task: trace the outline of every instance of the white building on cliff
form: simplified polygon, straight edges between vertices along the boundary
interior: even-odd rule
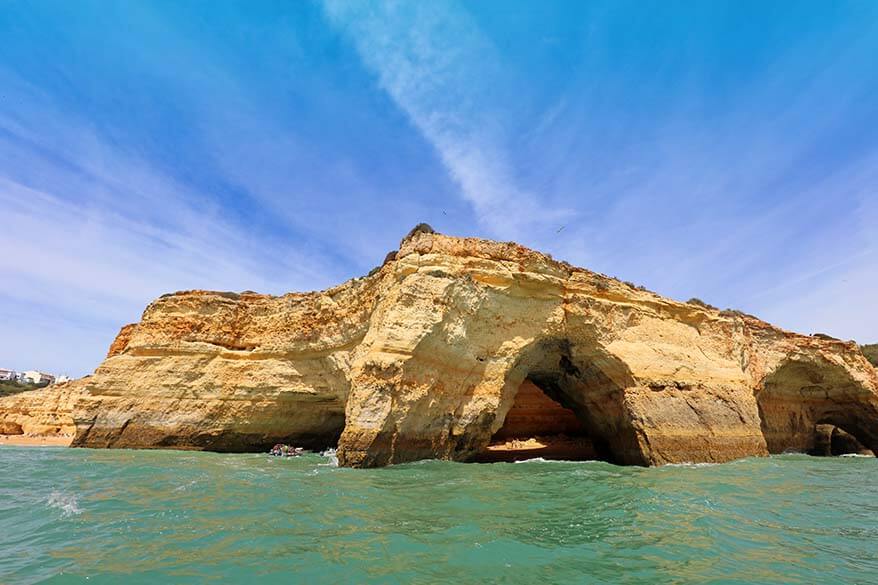
[[[19,380],[26,383],[39,384],[51,384],[55,382],[55,376],[44,372],[30,370],[32,371],[26,371],[19,374]]]
[[[33,370],[19,372],[14,370],[4,368],[0,368],[0,381],[16,381],[23,384],[48,385],[56,383],[66,382],[71,379],[65,375],[57,376],[44,372]]]

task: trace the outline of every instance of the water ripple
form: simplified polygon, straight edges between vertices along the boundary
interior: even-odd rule
[[[873,582],[878,569],[878,460],[857,458],[819,459],[798,455],[742,460],[726,465],[678,465],[652,469],[619,467],[600,462],[575,463],[544,461],[473,465],[428,461],[377,470],[351,470],[333,466],[334,452],[288,459],[249,455],[145,451],[97,451],[1,448],[0,458],[0,583],[31,583],[48,579],[55,583],[104,582],[276,582],[355,583],[620,583],[751,583]]]

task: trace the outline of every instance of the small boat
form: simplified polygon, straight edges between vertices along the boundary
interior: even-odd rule
[[[269,452],[270,455],[278,457],[296,457],[304,454],[304,449],[299,447],[294,447],[284,444],[276,444]]]

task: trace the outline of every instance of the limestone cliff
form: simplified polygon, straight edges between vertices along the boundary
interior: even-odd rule
[[[0,434],[38,436],[67,435],[72,436],[76,430],[72,414],[74,405],[84,387],[87,377],[79,380],[57,384],[44,388],[24,392],[0,398]]]
[[[857,439],[863,448],[878,449],[878,375],[854,343],[788,333],[747,315],[673,301],[511,243],[444,236],[422,229],[413,231],[376,272],[326,291],[280,296],[192,291],[166,295],[149,305],[139,324],[125,327],[94,375],[86,379],[71,411],[77,431],[73,445],[95,447],[164,447],[228,451],[255,450],[282,441],[313,448],[337,445],[342,465],[375,466],[426,458],[479,459],[494,440],[509,438],[503,422],[511,409],[516,420],[530,416],[545,430],[548,410],[531,396],[531,408],[513,408],[520,387],[536,387],[558,404],[558,433],[580,432],[604,458],[621,463],[647,465],[687,461],[721,461],[788,450],[811,451],[820,443],[818,425],[834,425]]]

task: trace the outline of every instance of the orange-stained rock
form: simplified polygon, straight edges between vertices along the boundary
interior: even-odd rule
[[[136,323],[123,326],[110,346],[106,357],[109,358],[113,357],[123,352],[127,347],[131,337],[137,327]]]
[[[670,300],[514,244],[445,236],[421,228],[412,232],[376,272],[326,291],[279,296],[192,291],[165,295],[148,306],[139,324],[125,327],[95,374],[82,382],[73,410],[77,446],[257,450],[281,442],[316,448],[338,444],[340,463],[350,466],[376,466],[424,458],[477,459],[501,428],[523,382],[530,382],[569,410],[558,415],[558,433],[570,427],[572,411],[592,443],[615,462],[646,465],[688,461],[721,461],[788,450],[810,451],[818,438],[817,425],[831,424],[854,436],[865,448],[878,449],[878,374],[853,343],[788,333],[747,315]],[[543,428],[550,419],[541,407],[532,413]],[[0,398],[0,414],[11,404]]]
[[[527,380],[521,385],[516,393],[514,401],[504,420],[504,425],[493,435],[492,440],[503,441],[556,434],[573,435],[587,434],[587,428],[573,410],[569,409],[552,399],[531,381]]]
[[[24,434],[23,427],[18,423],[11,421],[7,421],[3,420],[5,421],[0,421],[0,435],[20,435]]]

